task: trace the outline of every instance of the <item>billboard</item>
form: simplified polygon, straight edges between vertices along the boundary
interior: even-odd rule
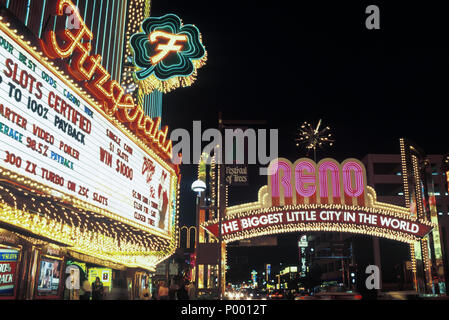
[[[225,180],[227,185],[230,186],[244,186],[248,185],[248,166],[244,165],[241,165],[235,164],[233,165],[226,165],[225,168]]]
[[[88,280],[90,284],[94,283],[97,277],[98,277],[103,284],[104,287],[108,287],[110,290],[112,287],[112,270],[107,268],[89,268],[88,271]]]
[[[19,254],[19,250],[9,249],[4,249],[0,248],[0,298],[5,297],[13,297],[15,290],[17,266],[18,262]]]
[[[59,285],[61,281],[61,266],[62,264],[60,260],[45,257],[41,259],[40,264],[39,273],[37,287],[37,296],[57,296],[59,292]]]
[[[3,44],[0,48],[0,167],[9,170],[10,176],[19,175],[19,181],[30,180],[51,188],[51,194],[59,196],[68,196],[103,210],[111,217],[163,236],[169,236],[175,213],[174,171],[159,158],[146,152],[133,136],[112,118],[108,118],[80,94],[69,81],[56,72],[48,69],[36,56],[13,40],[7,33],[0,30],[0,39]]]

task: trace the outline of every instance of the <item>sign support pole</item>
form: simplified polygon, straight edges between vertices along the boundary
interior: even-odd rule
[[[218,206],[219,204],[218,213],[219,223],[218,227],[219,237],[219,250],[218,279],[218,283],[219,299],[222,300],[223,290],[223,274],[222,265],[223,254],[222,244],[223,246],[222,237],[222,218],[225,212],[226,200],[224,196],[225,192],[224,169],[224,161],[225,157],[224,150],[224,141],[222,141],[221,152],[221,158],[218,159],[219,178],[218,191],[219,197]],[[223,134],[222,114],[220,111],[219,116],[219,131]]]

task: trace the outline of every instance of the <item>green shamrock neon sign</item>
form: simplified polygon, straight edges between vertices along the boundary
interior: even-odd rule
[[[153,82],[152,88],[155,81],[166,81],[171,80],[171,86],[187,85],[193,82],[196,73],[196,69],[204,65],[206,58],[206,51],[204,46],[201,41],[201,36],[199,30],[193,25],[183,25],[179,17],[173,14],[168,14],[161,17],[152,17],[145,19],[142,25],[142,32],[132,35],[130,39],[130,44],[133,50],[133,63],[138,68],[134,74],[137,81],[144,81],[148,79]],[[193,77],[188,81],[183,81],[179,79],[180,83],[172,80],[177,77]],[[171,91],[167,87],[165,91]]]

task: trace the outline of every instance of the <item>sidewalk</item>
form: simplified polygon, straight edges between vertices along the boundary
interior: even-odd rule
[[[381,300],[449,300],[449,296],[429,295],[418,295],[415,290],[410,290],[408,291],[394,291],[384,292],[380,293],[378,299]]]

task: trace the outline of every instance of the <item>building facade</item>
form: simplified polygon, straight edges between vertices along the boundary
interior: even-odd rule
[[[375,264],[381,266],[381,275],[382,291],[397,290],[413,290],[413,278],[411,268],[409,246],[405,244],[375,237],[367,237],[338,233],[318,233],[308,235],[308,239],[315,250],[308,265],[315,263],[319,265],[322,272],[322,279],[324,283],[337,283],[344,284],[350,288],[363,289],[365,276],[364,270],[368,264]],[[406,203],[404,192],[404,183],[401,158],[401,154],[368,154],[362,160],[367,172],[367,184],[375,189],[379,201],[405,207]],[[447,256],[449,208],[449,201],[444,163],[445,156],[439,155],[428,155],[432,172],[432,176],[441,236],[446,274],[448,262]],[[351,277],[351,273],[355,273],[356,277]]]
[[[402,206],[406,206],[406,200],[404,192],[404,182],[402,168],[401,155],[397,154],[368,154],[362,159],[367,169],[367,174],[368,184],[376,189],[379,200],[384,202]],[[434,190],[436,211],[438,215],[438,221],[440,229],[441,246],[442,246],[445,274],[449,271],[448,266],[449,261],[447,253],[449,248],[448,228],[449,218],[449,200],[448,191],[446,187],[446,177],[443,164],[445,157],[442,155],[429,155],[426,157],[430,162],[430,167]],[[409,267],[409,253],[404,250],[399,250],[403,253],[402,262],[399,268],[401,280],[406,288],[410,287],[411,278]],[[394,250],[393,244],[380,240],[379,244],[375,244],[378,249],[377,256],[382,260],[388,259],[388,255]]]
[[[93,66],[113,80],[120,80],[123,76],[122,62],[126,55],[126,37],[131,19],[137,26],[145,16],[145,8],[150,2],[136,1],[141,5],[130,6],[131,1],[105,0],[87,1],[52,0],[0,1],[0,67],[2,74],[0,85],[0,125],[1,129],[0,156],[6,160],[0,166],[0,254],[1,272],[0,299],[88,299],[89,285],[98,277],[104,283],[106,299],[137,299],[143,287],[148,284],[157,264],[175,252],[178,241],[177,223],[179,179],[179,169],[168,161],[161,145],[152,145],[128,123],[105,111],[112,101],[80,80],[84,64],[78,64],[83,49],[90,58],[103,57]],[[84,43],[84,49],[74,40],[76,32],[93,33]],[[78,13],[78,23],[72,19],[75,6]],[[140,106],[135,103],[132,110],[143,113]],[[70,37],[75,45],[67,47]],[[62,32],[66,36],[64,45],[61,37]]]

